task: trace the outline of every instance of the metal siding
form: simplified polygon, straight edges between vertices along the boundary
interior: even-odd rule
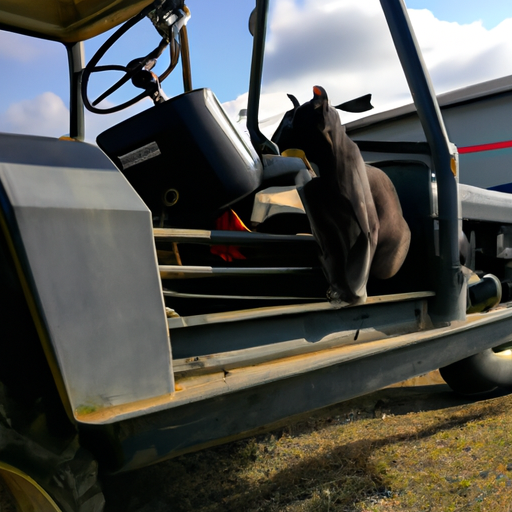
[[[510,115],[512,104],[512,92],[506,92],[476,99],[469,103],[457,104],[442,108],[442,113],[450,139],[459,148],[470,146],[500,142],[512,140],[512,126],[510,122]],[[464,154],[460,154],[460,182],[469,185],[486,188],[512,183],[511,166],[512,149],[504,149]],[[413,142],[426,141],[425,136],[416,113],[412,112],[402,117],[384,119],[357,129],[356,123],[347,126],[348,133],[355,140],[395,141],[408,141]]]

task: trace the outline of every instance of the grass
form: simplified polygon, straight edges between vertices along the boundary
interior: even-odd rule
[[[503,396],[473,403],[465,403],[440,386],[441,393],[427,395],[417,390],[386,390],[333,407],[307,419],[268,434],[180,457],[117,479],[109,483],[106,489],[113,510],[132,512],[187,511],[287,511],[349,511],[353,512],[410,511],[473,511],[512,512],[512,396]]]

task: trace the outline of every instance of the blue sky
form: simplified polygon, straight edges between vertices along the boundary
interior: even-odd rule
[[[452,22],[457,22],[461,24],[471,23],[477,20],[481,20],[485,28],[491,29],[500,23],[504,18],[512,16],[512,3],[505,0],[487,0],[484,2],[481,0],[467,0],[463,1],[451,0],[406,0],[407,8],[420,9],[429,9],[439,19]]]
[[[271,8],[260,119],[276,117],[289,107],[286,92],[294,93],[302,102],[310,98],[312,85],[324,85],[335,104],[369,92],[373,93],[376,109],[381,110],[411,101],[377,0],[273,0]],[[501,0],[407,0],[407,5],[437,91],[441,92],[512,73],[512,3]],[[0,32],[0,61],[3,71],[0,77],[0,130],[57,136],[67,132],[66,120],[68,95],[67,62],[64,49],[57,44]],[[211,87],[232,117],[246,104],[252,39],[246,27],[255,0],[189,0],[187,4],[193,14],[188,24],[194,87]],[[119,50],[108,56],[108,63],[126,64],[133,58],[144,55],[158,43],[158,37],[148,22],[124,38]],[[87,115],[87,128],[91,137],[129,112],[119,115]],[[181,93],[181,77],[178,69],[162,84],[166,93],[171,96]],[[89,59],[104,38],[86,42],[86,54]],[[121,96],[110,100],[120,101],[134,92],[129,85]],[[131,109],[131,113],[151,106],[148,100]],[[105,85],[99,82],[97,90]]]

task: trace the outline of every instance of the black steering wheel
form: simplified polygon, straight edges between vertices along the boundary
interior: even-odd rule
[[[118,39],[154,9],[153,4],[144,9],[137,15],[129,20],[116,31],[98,50],[82,72],[82,81],[81,88],[84,105],[89,111],[99,114],[107,114],[120,111],[136,103],[146,97],[158,93],[160,83],[169,75],[176,65],[179,57],[179,44],[173,39],[170,43],[165,36],[156,48],[144,57],[132,60],[127,66],[115,65],[97,66],[99,61]],[[88,93],[88,85],[91,74],[105,71],[120,71],[126,74],[97,98],[91,102]],[[109,108],[100,108],[96,106],[131,79],[135,86],[142,87],[144,91],[127,101]],[[158,58],[168,45],[170,49],[170,66],[158,77],[150,71],[156,63]]]

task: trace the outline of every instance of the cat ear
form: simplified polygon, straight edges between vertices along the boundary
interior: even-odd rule
[[[328,97],[326,92],[325,89],[320,86],[314,86],[313,89],[313,98],[311,102],[315,109],[316,109],[326,104],[328,104]]]
[[[329,98],[328,98],[324,88],[319,86],[320,85],[315,85],[313,88],[313,102],[318,103],[318,104],[323,103],[329,101]]]
[[[341,110],[347,112],[356,113],[360,113],[368,111],[374,108],[371,102],[372,94],[367,94],[365,95],[354,99],[335,106],[336,109]]]
[[[328,97],[326,92],[325,89],[320,86],[314,86],[313,89],[314,98],[312,99],[319,100],[323,100],[328,101]]]
[[[298,108],[300,105],[299,101],[297,99],[294,95],[290,94],[287,94],[288,98],[290,99],[292,103],[294,108]]]

